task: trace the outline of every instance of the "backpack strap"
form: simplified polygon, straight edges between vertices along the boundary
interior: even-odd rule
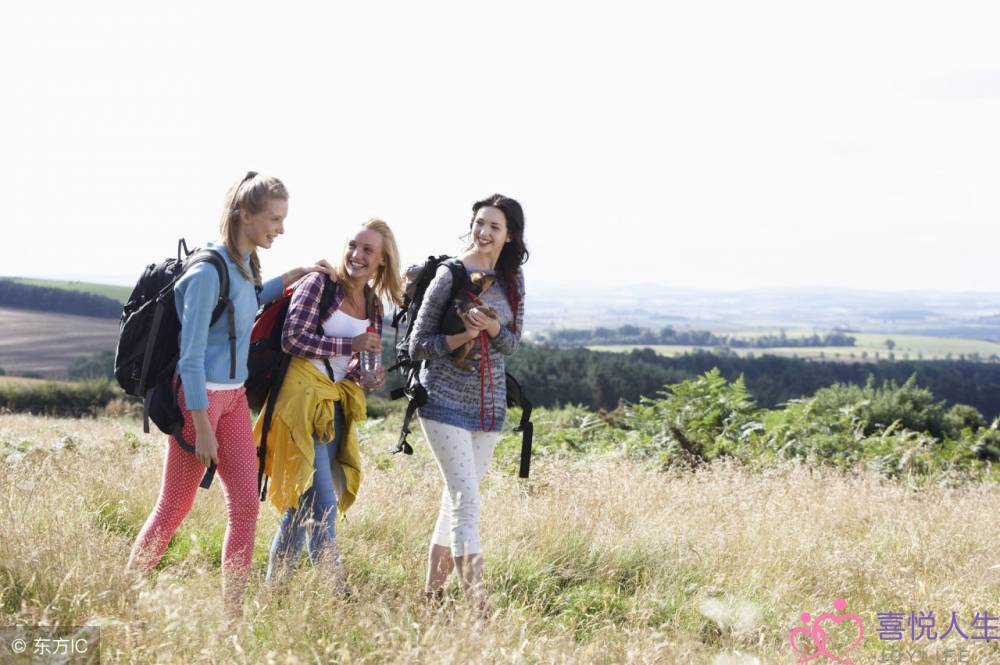
[[[265,403],[264,418],[261,437],[261,443],[258,449],[258,485],[261,502],[266,501],[268,478],[264,473],[267,450],[267,441],[278,396],[290,363],[291,358],[290,354],[283,354],[276,372],[275,378]]]
[[[403,419],[400,437],[397,444],[397,448],[391,452],[394,454],[401,452],[407,455],[413,455],[413,449],[406,439],[411,432],[410,424],[415,413],[418,407],[416,400],[409,400],[407,404],[407,408]]]
[[[471,283],[469,274],[463,262],[458,257],[452,257],[443,262],[450,270],[452,278],[451,299],[455,298],[461,289],[466,288]]]
[[[319,304],[319,308],[320,320],[317,332],[322,333],[322,320],[323,316],[332,304],[336,291],[337,284],[331,278],[327,277],[324,282],[323,288]]]
[[[141,368],[141,373],[138,385],[138,394],[145,395],[148,393],[147,388],[148,375],[151,362],[152,354],[155,348],[161,321],[164,314],[166,305],[163,298],[157,298],[152,322],[150,326],[142,363]],[[148,432],[148,419],[145,431]]]
[[[317,334],[323,335],[323,317],[331,306],[336,290],[336,284],[328,276],[324,281],[319,307],[319,320],[317,328]],[[327,375],[331,383],[335,383],[335,376],[328,357],[324,357],[323,360]]]
[[[513,431],[522,433],[522,443],[520,457],[519,478],[528,478],[530,469],[530,459],[532,451],[533,435],[533,423],[529,420],[533,409],[533,404],[527,399],[522,388],[517,380],[510,373],[505,373],[508,406],[520,406],[522,410],[521,418],[519,424]]]

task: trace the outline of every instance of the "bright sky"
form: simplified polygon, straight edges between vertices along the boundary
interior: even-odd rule
[[[433,253],[457,252],[473,201],[497,190],[521,200],[527,218],[528,285],[653,283],[682,287],[835,286],[889,289],[997,290],[1000,247],[1000,8],[989,2],[665,2],[547,3],[533,2],[280,3],[224,2],[15,3],[0,22],[2,179],[7,234],[0,248],[0,275],[47,276],[131,283],[146,263],[167,257],[181,235],[195,242],[215,238],[225,190],[249,168],[279,176],[292,192],[285,235],[262,258],[266,274],[338,253],[348,232],[372,215],[394,225],[407,264]]]

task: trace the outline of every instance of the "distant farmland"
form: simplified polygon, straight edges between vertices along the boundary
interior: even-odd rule
[[[1000,342],[962,338],[851,332],[850,335],[856,338],[856,347],[803,347],[799,346],[760,348],[732,348],[732,352],[742,357],[769,355],[846,362],[870,362],[880,359],[888,359],[890,352],[885,343],[888,338],[894,342],[893,357],[897,360],[958,360],[964,355],[966,359],[993,362],[996,356],[1000,356]],[[710,351],[720,351],[722,347],[712,347],[681,345],[652,345],[631,344],[627,345],[587,345],[589,349],[596,351],[627,352],[634,349],[651,348],[661,355],[673,356],[699,350]],[[745,338],[778,333],[774,330],[762,331],[720,332],[716,334],[732,334]]]
[[[102,351],[113,351],[116,346],[119,328],[118,320],[5,308],[0,308],[0,365],[9,374],[33,372],[47,378],[66,378],[69,364],[76,358],[87,357]]]

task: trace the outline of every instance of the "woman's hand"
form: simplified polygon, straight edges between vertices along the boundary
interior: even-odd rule
[[[461,316],[461,320],[465,326],[465,334],[468,340],[474,339],[479,336],[482,331],[486,329],[484,318],[488,318],[482,315],[476,316],[472,315],[477,310],[474,308],[466,314]]]
[[[207,415],[207,409],[191,410],[192,417],[195,427],[195,456],[206,468],[213,464],[218,464],[218,445],[216,436]]]
[[[379,352],[382,350],[381,337],[376,333],[365,332],[351,339],[351,352],[356,353],[365,351],[372,352]]]
[[[481,330],[485,330],[490,337],[496,337],[500,332],[500,324],[498,320],[485,314],[477,307],[470,309],[468,314],[468,318],[470,322]]]
[[[314,265],[303,268],[303,275],[312,272],[322,272],[326,274],[331,278],[335,278],[336,276],[335,268],[325,259],[319,259]]]
[[[307,274],[313,272],[322,272],[334,279],[336,275],[334,267],[325,259],[321,259],[314,264],[310,266],[295,268],[283,274],[282,279],[283,287],[286,288],[300,279]]]

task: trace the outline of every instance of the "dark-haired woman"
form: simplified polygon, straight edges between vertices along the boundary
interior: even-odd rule
[[[480,484],[487,471],[506,414],[505,358],[519,349],[523,320],[525,287],[521,266],[529,256],[524,241],[524,214],[518,201],[498,193],[473,204],[468,246],[460,258],[469,276],[482,272],[491,284],[476,296],[481,304],[464,315],[465,332],[449,335],[439,332],[446,309],[451,306],[453,281],[451,270],[442,265],[429,285],[411,335],[410,355],[415,361],[426,361],[419,377],[428,394],[427,403],[418,410],[423,432],[434,454],[445,482],[437,522],[431,542],[424,595],[431,604],[442,600],[444,586],[452,571],[457,571],[464,594],[472,606],[484,614],[488,607],[482,585],[483,562],[480,538]],[[470,366],[464,369],[451,361],[450,353],[471,340]],[[496,312],[497,318],[486,315],[490,308]]]

